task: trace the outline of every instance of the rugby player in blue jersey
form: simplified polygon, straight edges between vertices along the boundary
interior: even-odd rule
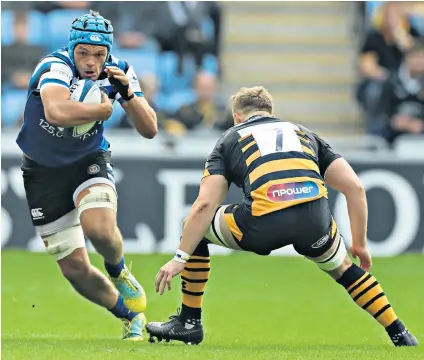
[[[123,321],[124,331],[123,339],[142,340],[142,329],[145,323],[146,293],[125,264],[123,253],[123,240],[117,225],[117,196],[108,142],[103,135],[103,121],[107,121],[112,113],[112,103],[117,100],[132,120],[137,131],[145,138],[153,138],[157,132],[156,114],[144,98],[134,70],[127,62],[115,58],[111,53],[113,42],[113,28],[110,22],[96,12],[92,12],[75,19],[71,26],[68,45],[44,57],[36,67],[30,81],[23,125],[16,141],[23,152],[22,170],[26,194],[33,223],[44,242],[47,252],[56,260],[63,275],[83,297],[107,309],[115,316]],[[92,79],[104,90],[101,104],[89,104],[70,100],[70,87],[77,81],[84,78]],[[84,234],[92,242],[98,253],[102,255],[109,278],[89,263]],[[93,122],[97,122],[89,131],[80,137],[68,136],[69,128]]]

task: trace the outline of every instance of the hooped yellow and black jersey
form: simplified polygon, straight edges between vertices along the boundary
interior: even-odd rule
[[[245,196],[242,202],[250,209],[253,216],[259,216],[324,197],[329,197],[323,178],[326,170],[331,163],[340,156],[323,140],[319,136],[302,126],[272,117],[255,116],[246,121],[233,127],[225,132],[218,141],[206,163],[203,177],[216,174],[223,175],[227,180],[229,184],[233,183],[237,186],[243,188]]]

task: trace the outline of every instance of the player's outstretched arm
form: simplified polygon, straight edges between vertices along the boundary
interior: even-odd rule
[[[218,207],[224,200],[228,192],[228,181],[223,175],[211,175],[206,177],[201,181],[199,194],[186,220],[183,228],[182,237],[179,249],[190,255],[191,255],[206,233],[212,221],[214,215]]]
[[[371,267],[371,260],[367,248],[367,219],[368,213],[366,195],[365,190],[359,178],[346,160],[342,158],[338,158],[331,163],[326,170],[324,179],[327,184],[334,189],[344,194],[346,198],[352,235],[352,242],[351,253],[355,258],[357,254],[361,261],[361,266],[367,270]]]
[[[44,108],[46,119],[50,124],[64,128],[69,127],[76,126],[94,121],[103,121],[108,119],[112,115],[113,107],[106,94],[102,94],[102,104],[89,104],[75,101],[70,99],[70,90],[62,86],[52,85],[42,89],[41,96]]]
[[[157,117],[155,111],[150,106],[144,97],[135,96],[133,89],[129,85],[129,78],[120,68],[113,66],[108,66],[106,69],[110,82],[114,88],[118,91],[124,101],[126,101],[121,105],[133,122],[136,129],[139,134],[146,138],[151,139],[158,133],[157,123]]]

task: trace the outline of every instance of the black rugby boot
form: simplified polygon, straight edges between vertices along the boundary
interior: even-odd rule
[[[409,346],[418,346],[418,342],[415,336],[410,333],[406,328],[404,331],[398,334],[390,336],[391,339],[393,343],[396,347]]]
[[[183,342],[186,344],[193,344],[197,345],[202,342],[204,336],[203,329],[200,319],[182,319],[178,311],[177,315],[173,315],[169,317],[170,320],[166,322],[151,322],[146,325],[146,332],[150,335],[149,342],[154,343],[156,338],[159,342],[163,340],[169,341],[174,340]]]

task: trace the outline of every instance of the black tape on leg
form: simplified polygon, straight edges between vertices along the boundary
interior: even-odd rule
[[[355,264],[352,264],[343,274],[338,280],[336,280],[338,283],[347,289],[348,288],[364,275],[366,272]]]
[[[192,255],[204,257],[208,257],[210,256],[208,246],[208,241],[203,239],[202,240],[196,248]]]

